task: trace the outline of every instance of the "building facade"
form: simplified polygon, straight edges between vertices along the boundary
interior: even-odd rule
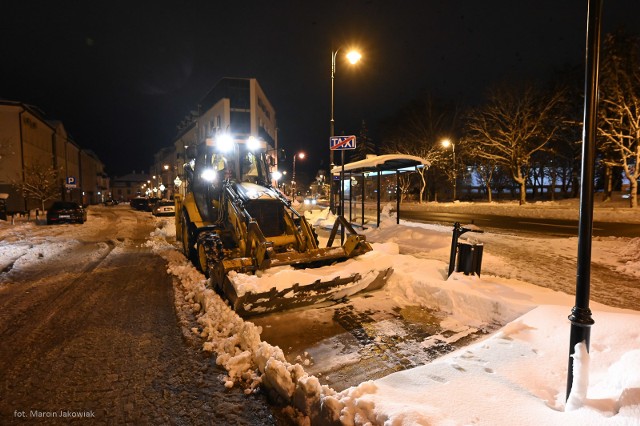
[[[146,190],[151,186],[151,176],[143,171],[143,172],[138,173],[134,170],[133,172],[122,176],[114,177],[111,181],[111,197],[120,202],[128,202],[137,197],[144,196],[146,195]]]
[[[164,196],[168,197],[179,191],[181,185],[175,185],[184,180],[182,171],[187,147],[205,143],[206,139],[222,133],[227,133],[242,137],[254,136],[264,140],[270,148],[272,156],[276,159],[277,143],[277,123],[275,110],[255,78],[222,78],[202,99],[195,109],[189,113],[178,127],[178,133],[173,144],[155,154],[152,169],[165,187]]]
[[[27,173],[33,168],[52,169],[58,171],[58,185],[60,189],[58,199],[71,200],[86,204],[92,204],[100,202],[105,191],[108,191],[109,180],[104,171],[104,166],[95,154],[89,151],[84,151],[73,141],[60,121],[47,120],[44,113],[36,107],[21,102],[0,100],[0,193],[8,194],[7,207],[8,212],[20,212],[40,208],[40,201],[26,196],[19,191],[18,185],[24,182]]]

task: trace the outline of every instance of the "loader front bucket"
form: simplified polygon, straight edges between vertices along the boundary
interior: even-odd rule
[[[339,276],[329,280],[324,281],[320,279],[309,284],[296,284],[280,290],[274,287],[267,291],[255,292],[246,292],[239,295],[229,275],[225,277],[222,287],[222,291],[231,304],[233,309],[242,317],[246,317],[312,305],[317,306],[326,306],[340,301],[350,296],[363,292],[367,292],[383,288],[394,269],[390,268],[376,271],[372,270],[365,273],[356,273],[343,277]]]
[[[252,250],[243,257],[227,257],[220,259],[212,258],[209,273],[211,283],[230,303],[232,307],[239,315],[244,317],[297,308],[311,305],[318,306],[332,304],[359,293],[373,291],[383,287],[393,272],[391,263],[373,252],[372,248],[363,235],[358,235],[343,217],[339,216],[329,238],[327,247],[314,247],[299,251],[294,249],[274,250],[274,242],[266,239],[255,221],[248,222],[248,247]],[[340,225],[348,232],[346,240],[341,246],[331,247]],[[308,227],[307,221],[301,221],[301,227]],[[307,235],[311,235],[310,229]]]

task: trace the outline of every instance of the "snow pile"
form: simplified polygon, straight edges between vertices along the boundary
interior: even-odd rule
[[[617,270],[623,273],[626,273],[640,278],[640,238],[635,238],[630,240],[628,244],[624,247],[620,254],[620,258],[625,262],[624,265],[618,266]]]
[[[305,211],[304,215],[307,220],[313,227],[320,228],[329,229],[333,228],[336,218],[336,216],[331,212],[329,208],[321,209],[309,210]]]
[[[574,352],[571,356],[573,359],[573,379],[571,392],[566,402],[565,411],[574,411],[584,406],[586,400],[589,383],[589,367],[590,361],[588,349],[584,341],[576,344],[574,348]]]

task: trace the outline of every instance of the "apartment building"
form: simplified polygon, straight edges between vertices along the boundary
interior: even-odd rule
[[[135,170],[130,173],[125,175],[114,177],[111,181],[111,195],[113,199],[122,202],[127,202],[137,197],[144,196],[146,195],[146,191],[151,185],[152,176],[142,171],[137,173]]]
[[[271,149],[274,159],[277,148],[277,131],[276,112],[258,82],[255,78],[223,78],[208,92],[178,126],[178,133],[171,147],[164,148],[154,155],[154,163],[152,167],[155,175],[160,176],[166,190],[165,197],[179,190],[178,181],[184,180],[182,172],[187,146],[205,143],[206,139],[221,133],[228,133],[242,137],[254,136],[263,139]]]
[[[24,182],[25,174],[30,167],[54,168],[59,171],[59,199],[71,200],[87,204],[100,203],[108,190],[109,180],[105,172],[103,164],[93,152],[81,149],[69,135],[62,122],[47,119],[44,113],[35,106],[16,101],[0,100],[0,193],[9,194],[6,203],[8,212],[26,211],[40,207],[40,201],[23,196],[16,187],[16,183]]]

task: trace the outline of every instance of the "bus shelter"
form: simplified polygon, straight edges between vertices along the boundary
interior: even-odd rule
[[[381,198],[381,177],[385,174],[395,174],[396,213],[398,224],[400,219],[400,204],[401,200],[400,179],[400,173],[414,172],[421,168],[431,166],[428,161],[420,157],[410,155],[398,154],[386,154],[384,155],[367,155],[366,159],[333,167],[331,171],[332,176],[339,176],[340,181],[339,196],[339,214],[344,216],[344,209],[346,202],[349,202],[351,215],[351,208],[353,201],[353,193],[351,184],[352,180],[360,178],[362,183],[362,193],[360,198],[361,204],[361,218],[362,224],[364,227],[365,193],[364,195],[365,179],[373,177],[376,181],[376,225],[380,226]],[[345,194],[345,179],[350,181],[348,200]]]

